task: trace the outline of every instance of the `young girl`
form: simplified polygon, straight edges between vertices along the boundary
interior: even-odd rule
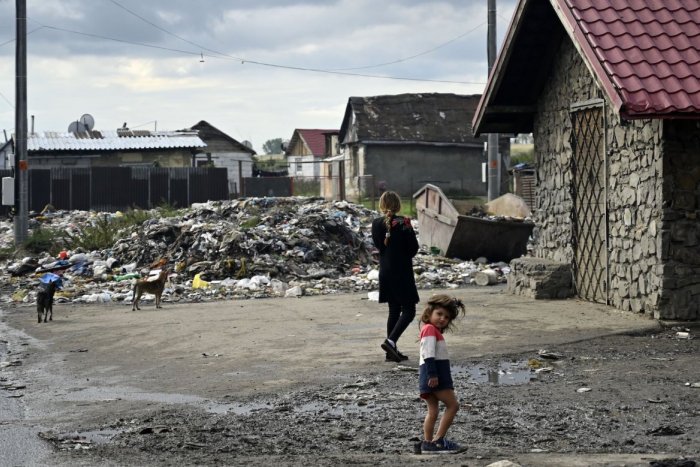
[[[460,311],[464,314],[465,308],[461,300],[442,294],[432,296],[429,300],[420,319],[420,362],[419,381],[420,397],[426,400],[427,406],[427,412],[424,422],[424,439],[421,444],[421,453],[426,454],[455,453],[461,449],[456,443],[447,440],[445,436],[459,408],[459,404],[455,395],[446,343],[442,334],[451,328],[454,319],[459,315]],[[446,405],[436,433],[434,430],[439,412],[439,401]]]
[[[374,220],[372,226],[372,239],[379,252],[379,303],[388,303],[389,311],[387,323],[387,337],[381,345],[386,354],[385,361],[400,362],[408,358],[398,350],[398,339],[415,318],[416,308],[419,298],[415,283],[412,260],[419,248],[415,233],[408,217],[398,216],[401,206],[400,198],[395,192],[385,191],[379,199],[379,209],[384,216]]]

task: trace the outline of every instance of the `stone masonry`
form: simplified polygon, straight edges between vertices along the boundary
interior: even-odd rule
[[[566,262],[558,262],[541,258],[523,257],[510,261],[511,271],[507,278],[507,291],[514,294],[526,296],[536,299],[560,299],[574,296],[571,266]]]
[[[620,116],[605,101],[605,147],[607,162],[607,264],[602,266],[606,268],[608,304],[623,310],[647,313],[664,318],[693,319],[693,311],[683,306],[700,291],[700,286],[684,288],[684,298],[669,298],[669,287],[673,281],[664,278],[673,266],[662,262],[665,238],[676,232],[677,236],[688,236],[668,227],[661,208],[664,198],[664,167],[662,149],[662,122],[658,120],[621,121]],[[574,256],[572,244],[572,176],[571,161],[573,153],[571,143],[572,124],[570,105],[605,97],[571,41],[564,41],[550,74],[551,78],[539,101],[534,133],[538,172],[536,225],[534,256],[560,262],[572,263]],[[689,199],[688,189],[676,196]],[[697,186],[690,189],[698,200]],[[686,277],[684,269],[676,275]],[[697,223],[692,234],[698,234]],[[684,279],[683,284],[693,279]]]

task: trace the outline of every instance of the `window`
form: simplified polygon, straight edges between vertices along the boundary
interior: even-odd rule
[[[302,158],[300,157],[296,157],[298,158],[295,158],[296,167],[296,171],[297,173],[301,173],[303,170]]]

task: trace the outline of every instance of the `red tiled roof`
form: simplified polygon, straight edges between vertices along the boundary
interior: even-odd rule
[[[339,130],[319,129],[296,129],[299,135],[308,147],[314,156],[323,157],[331,153],[330,151],[326,151],[326,140],[325,135],[329,133],[338,133]]]
[[[554,0],[582,50],[595,70],[607,92],[624,117],[682,117],[700,113],[700,3],[696,0]]]

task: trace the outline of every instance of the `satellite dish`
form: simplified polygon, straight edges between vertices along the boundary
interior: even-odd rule
[[[75,133],[82,133],[88,131],[86,126],[82,123],[78,121],[73,121],[75,122],[71,122],[68,128],[68,132]]]
[[[89,114],[85,114],[80,118],[79,123],[83,124],[88,131],[89,131],[93,130],[95,122],[94,118]]]

